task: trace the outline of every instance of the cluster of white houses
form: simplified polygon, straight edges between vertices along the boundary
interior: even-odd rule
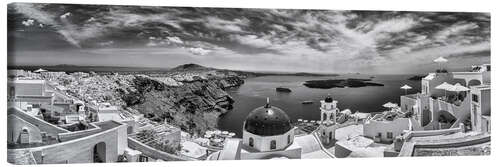
[[[475,66],[468,72],[448,72],[441,70],[430,74],[421,80],[422,92],[401,96],[401,107],[378,114],[366,116],[360,113],[351,114],[349,110],[340,111],[335,100],[330,95],[320,102],[321,117],[312,133],[305,136],[297,136],[297,127],[293,125],[286,112],[268,102],[250,112],[242,126],[242,138],[227,138],[222,149],[207,156],[207,160],[267,159],[282,158],[298,159],[311,152],[318,151],[326,157],[345,157],[353,151],[352,147],[345,144],[347,142],[336,142],[336,130],[353,125],[362,127],[362,138],[378,143],[394,143],[392,149],[384,152],[384,156],[412,156],[417,145],[436,144],[443,134],[473,132],[480,135],[454,135],[462,138],[458,144],[449,138],[440,146],[463,146],[463,140],[478,142],[488,142],[491,128],[490,115],[491,110],[490,101],[490,76],[491,68],[489,64]],[[13,80],[9,81],[8,88],[9,107],[8,112],[8,126],[9,162],[21,164],[38,163],[71,163],[94,162],[141,161],[147,158],[169,160],[190,160],[177,157],[162,158],[165,153],[158,152],[130,136],[140,129],[147,128],[137,115],[118,112],[119,108],[106,103],[97,105],[84,103],[70,98],[54,89],[47,89],[46,80]],[[452,85],[458,83],[466,86],[468,91],[450,92],[435,88],[446,82]],[[168,138],[179,143],[180,130],[174,130]],[[420,137],[432,138],[434,143],[425,143],[425,140],[411,140]],[[334,153],[327,151],[324,147],[336,146]],[[91,120],[88,124],[85,120]]]
[[[13,77],[8,82],[8,125],[7,129],[8,135],[8,162],[16,164],[77,163],[106,162],[133,162],[157,160],[185,160],[181,157],[162,152],[143,143],[139,139],[131,137],[138,132],[145,129],[155,129],[161,126],[153,124],[139,114],[124,112],[124,109],[105,103],[95,104],[85,103],[66,94],[56,88],[48,80],[18,77]],[[162,126],[162,136],[172,144],[180,145],[180,129]],[[15,75],[19,75],[19,71],[17,70],[9,73]]]
[[[470,72],[447,72],[443,70],[430,74],[421,80],[422,92],[401,96],[401,107],[388,111],[370,116],[363,116],[359,113],[351,114],[348,110],[340,111],[337,107],[338,102],[329,96],[320,101],[321,119],[317,128],[312,134],[320,140],[321,145],[328,147],[335,145],[334,155],[338,158],[345,157],[354,151],[342,142],[337,143],[335,135],[338,129],[353,125],[362,125],[362,137],[370,139],[377,143],[394,144],[390,150],[384,152],[384,156],[412,156],[417,142],[412,142],[411,138],[425,137],[431,139],[435,143],[441,144],[433,147],[464,146],[470,139],[471,143],[484,142],[489,142],[489,135],[491,127],[490,118],[490,76],[491,68],[489,64],[474,66]],[[247,159],[296,158],[302,158],[303,149],[311,145],[296,144],[293,131],[298,127],[293,127],[290,120],[284,111],[268,103],[263,106],[255,109],[248,115],[243,125],[243,139],[231,139],[226,142],[222,151],[213,154],[207,159],[214,160]],[[466,86],[471,91],[459,92],[449,92],[449,96],[445,96],[445,91],[435,87],[445,82],[452,84],[459,83]],[[457,133],[456,138],[448,138],[442,143],[436,141],[451,133]],[[468,135],[460,134],[468,131],[482,135]],[[461,143],[452,143],[459,140]],[[452,100],[450,96],[456,96]]]

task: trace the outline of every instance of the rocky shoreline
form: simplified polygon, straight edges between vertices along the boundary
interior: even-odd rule
[[[120,91],[121,97],[125,101],[127,106],[135,109],[141,112],[148,119],[159,122],[165,121],[178,126],[184,131],[194,134],[202,134],[207,130],[216,128],[218,117],[231,109],[234,102],[233,98],[229,94],[225,92],[226,89],[239,86],[245,82],[237,76],[231,76],[219,78],[205,79],[201,79],[183,82],[181,86],[171,86],[146,76],[135,76],[131,83],[130,87],[125,91]]]

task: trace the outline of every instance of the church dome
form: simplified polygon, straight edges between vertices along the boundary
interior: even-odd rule
[[[268,102],[265,106],[259,107],[250,112],[246,119],[244,127],[245,130],[250,133],[261,136],[268,136],[281,135],[287,132],[292,129],[291,121],[288,116],[284,111],[277,107],[271,106]]]
[[[325,99],[324,101],[328,103],[334,102],[333,101],[333,99],[329,94]]]

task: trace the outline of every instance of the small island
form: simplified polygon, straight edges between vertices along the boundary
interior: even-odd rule
[[[291,89],[284,87],[277,87],[276,90],[278,92],[283,92],[288,93],[292,92]]]
[[[303,85],[309,88],[329,89],[332,88],[342,88],[349,87],[354,88],[370,86],[383,86],[385,85],[379,83],[369,82],[367,82],[372,80],[370,79],[357,79],[349,78],[347,79],[338,79],[318,80],[312,80],[306,81]]]

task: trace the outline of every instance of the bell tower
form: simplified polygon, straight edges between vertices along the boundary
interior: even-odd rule
[[[321,122],[332,122],[334,125],[336,122],[336,115],[339,110],[337,107],[337,101],[333,100],[333,99],[329,93],[328,95],[325,99],[320,101],[321,103],[320,109],[321,111]]]

